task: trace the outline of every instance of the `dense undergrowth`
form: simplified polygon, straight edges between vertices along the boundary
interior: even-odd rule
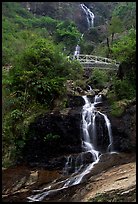
[[[2,75],[2,130],[2,142],[3,166],[9,166],[16,163],[17,158],[21,157],[21,151],[26,142],[26,137],[29,125],[37,116],[51,110],[56,107],[60,109],[66,108],[66,98],[67,92],[65,84],[67,80],[79,81],[79,84],[84,86],[83,70],[80,64],[75,60],[71,60],[71,57],[66,57],[72,54],[77,43],[80,39],[80,46],[83,42],[86,54],[91,54],[94,48],[92,43],[91,45],[89,41],[81,39],[81,34],[78,30],[74,22],[68,20],[64,21],[51,18],[47,16],[35,16],[22,7],[18,2],[2,2],[2,62],[3,66]],[[111,76],[102,71],[95,71],[88,80],[95,88],[101,89],[110,83],[111,87],[108,97],[111,107],[111,113],[117,116],[122,114],[122,106],[119,107],[119,101],[123,100],[132,100],[135,98],[136,82],[136,32],[135,27],[131,28],[128,26],[124,29],[127,29],[126,34],[115,40],[113,42],[110,46],[110,57],[121,62],[118,74]],[[100,52],[108,52],[107,47],[104,45]],[[118,9],[114,10],[114,15],[118,15]],[[94,30],[89,33],[88,37],[90,37]],[[98,44],[101,40],[99,35],[99,37]],[[124,8],[120,8],[125,13]],[[57,104],[57,100],[61,102]],[[130,21],[130,14],[129,16],[129,23]]]

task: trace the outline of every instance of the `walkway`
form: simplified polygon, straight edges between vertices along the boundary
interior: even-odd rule
[[[78,55],[76,59],[84,66],[82,67],[91,68],[92,68],[96,66],[102,69],[115,69],[117,70],[119,66],[119,62],[118,62],[115,60],[113,60],[111,59],[98,56],[90,55],[85,55],[82,54]],[[111,65],[109,66],[104,66],[106,65]]]

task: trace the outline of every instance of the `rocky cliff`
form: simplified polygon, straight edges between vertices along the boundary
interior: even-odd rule
[[[28,133],[28,139],[24,148],[23,153],[23,160],[29,164],[35,166],[44,166],[50,169],[61,169],[64,167],[66,160],[66,155],[72,154],[76,154],[82,151],[81,144],[81,134],[82,136],[81,121],[82,119],[81,112],[84,102],[81,96],[70,96],[68,99],[68,107],[61,111],[55,111],[44,114],[40,116],[30,125]],[[103,104],[98,107],[97,108],[103,112],[106,112],[111,122],[113,142],[113,146],[115,151],[124,152],[134,152],[136,145],[136,108],[135,104],[130,105],[121,117],[116,117],[110,116],[110,113],[108,111],[108,104],[103,96]],[[100,149],[100,152],[106,152],[105,148],[108,143],[107,135],[108,135],[106,127],[104,123],[104,118],[97,116],[96,122],[97,126],[97,139],[97,144]],[[94,96],[88,96],[92,102],[94,100]],[[103,134],[103,138],[101,141],[101,134]]]
[[[94,14],[95,16],[94,20],[94,24],[95,28],[97,26],[106,24],[106,20],[107,21],[111,18],[111,14],[113,10],[118,3],[119,2],[21,2],[22,5],[31,12],[36,15],[48,16],[56,19],[63,20],[71,20],[75,22],[78,28],[81,32],[85,32],[88,29],[86,15],[82,9],[80,5],[80,4],[84,3]]]

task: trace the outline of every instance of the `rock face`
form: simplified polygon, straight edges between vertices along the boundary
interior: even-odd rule
[[[46,197],[46,200],[42,202],[78,202],[83,201],[81,202],[95,201],[99,202],[103,201],[108,202],[110,201],[108,200],[115,201],[117,200],[112,198],[119,198],[117,201],[136,202],[136,192],[135,194],[136,186],[136,168],[135,155],[129,154],[119,153],[121,154],[114,154],[102,155],[99,163],[95,165],[95,167],[85,182],[75,186],[65,189],[50,197]],[[60,179],[61,175],[59,171],[50,171],[40,168],[29,168],[25,166],[18,166],[4,170],[3,171],[2,182],[3,186],[2,191],[2,202],[28,202],[27,197],[33,194],[33,190],[39,189],[40,190],[50,184],[55,179]],[[97,198],[97,193],[100,197],[101,194],[101,197]],[[107,198],[106,193],[109,193]],[[113,190],[114,192],[112,196]]]
[[[28,139],[25,146],[23,150],[23,161],[35,166],[44,166],[49,169],[62,169],[65,165],[66,161],[66,157],[70,154],[76,154],[82,152],[82,144],[81,140],[82,136],[82,130],[81,126],[82,118],[81,111],[82,113],[82,106],[84,105],[84,101],[81,96],[70,96],[68,100],[68,107],[62,111],[58,111],[47,113],[43,115],[38,118],[30,125],[28,133]],[[108,109],[105,105],[107,105],[105,98],[102,104],[96,108],[104,112],[106,109],[108,118],[110,119],[112,132],[113,142],[112,146],[114,151],[122,152],[126,152],[135,151],[136,141],[136,106],[134,105],[128,108],[122,117],[118,118],[109,116]],[[107,147],[109,143],[109,139],[108,132],[104,117],[97,114],[96,121],[95,119],[97,136],[95,146],[97,146],[98,150],[103,153],[107,151]],[[91,101],[95,100],[93,96],[88,96]]]
[[[17,166],[3,171],[3,202],[24,202],[28,201],[27,197],[32,195],[37,190],[43,191],[43,188],[53,185],[56,185],[55,180],[60,181],[67,178],[67,176],[74,172],[75,165],[70,167],[67,175],[63,175],[63,166],[65,168],[66,158],[70,153],[72,157],[72,162],[76,161],[79,152],[82,152],[81,145],[81,110],[84,103],[81,96],[75,96],[73,101],[73,95],[68,103],[69,107],[62,111],[46,113],[37,118],[29,127],[28,140],[23,151],[23,156],[24,166]],[[103,117],[96,117],[97,129],[97,138],[98,136],[97,144],[103,154],[100,154],[99,161],[90,172],[83,177],[83,182],[78,185],[62,189],[44,198],[43,202],[76,202],[80,201],[101,202],[101,197],[105,201],[125,201],[136,202],[136,181],[135,156],[134,152],[130,153],[130,151],[134,151],[136,144],[136,134],[135,130],[136,126],[136,106],[131,104],[122,117],[118,118],[110,117],[111,125],[112,123],[113,143],[116,150],[121,153],[105,153],[104,144],[108,143],[107,138],[107,130],[104,119]],[[92,155],[87,152],[83,152],[84,160],[84,164],[88,164],[94,161]],[[102,112],[106,108],[105,104],[98,108],[102,108]],[[103,135],[102,139],[101,141],[100,131]],[[93,97],[89,96],[90,100],[93,101]],[[78,160],[81,164],[81,156]],[[29,167],[25,163],[30,164]]]
[[[112,129],[114,141],[114,145],[116,150],[124,152],[125,151],[135,151],[136,145],[136,105],[134,105],[126,109],[126,110],[122,117],[116,118],[118,117],[111,117]]]
[[[65,111],[67,112],[48,113],[41,117],[37,118],[35,122],[31,124],[29,129],[28,136],[29,138],[23,151],[24,162],[25,161],[32,163],[44,165],[48,167],[48,166],[52,164],[49,164],[49,159],[52,158],[56,157],[60,157],[60,159],[58,159],[51,163],[55,165],[54,167],[59,166],[63,167],[65,165],[65,161],[66,161],[63,155],[81,152],[80,126],[81,122],[81,110],[80,108],[74,109],[71,110],[70,108]]]
[[[31,12],[37,15],[48,16],[49,16],[56,19],[63,20],[67,20],[69,19],[75,22],[77,26],[81,32],[85,32],[88,28],[86,17],[86,15],[81,8],[80,4],[84,2],[82,2],[21,2],[21,4]],[[116,6],[117,2],[85,2],[83,3],[95,14],[94,25],[95,26],[97,26],[105,24],[105,21],[109,18],[110,18],[111,13],[115,6]]]

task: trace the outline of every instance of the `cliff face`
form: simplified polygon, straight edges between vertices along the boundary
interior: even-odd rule
[[[31,12],[36,15],[48,16],[56,19],[63,20],[71,20],[75,22],[78,28],[81,32],[83,32],[88,28],[87,23],[86,15],[80,6],[83,2],[21,2],[22,6],[29,10]],[[84,2],[84,4],[93,12],[95,16],[94,21],[94,27],[105,24],[107,20],[109,20],[111,16],[111,13],[114,8],[118,3],[119,2]]]
[[[69,107],[61,111],[53,112],[42,115],[38,118],[30,125],[28,133],[28,139],[24,148],[23,153],[23,161],[29,164],[39,166],[44,166],[50,169],[63,169],[66,161],[65,156],[71,154],[76,155],[82,151],[82,146],[81,137],[82,133],[81,122],[82,118],[81,113],[82,107],[84,104],[82,97],[78,96],[72,96],[69,100]],[[128,108],[122,116],[118,118],[116,117],[110,116],[111,122],[113,142],[113,146],[115,151],[120,152],[135,152],[136,142],[136,107],[134,103],[133,105]],[[95,121],[96,122],[97,142],[97,147],[100,152],[104,153],[108,144],[108,135],[107,131],[103,117],[97,117]],[[104,100],[103,105],[99,106],[97,110],[102,110],[102,112],[108,111]],[[90,100],[92,100],[93,96],[89,96]]]

